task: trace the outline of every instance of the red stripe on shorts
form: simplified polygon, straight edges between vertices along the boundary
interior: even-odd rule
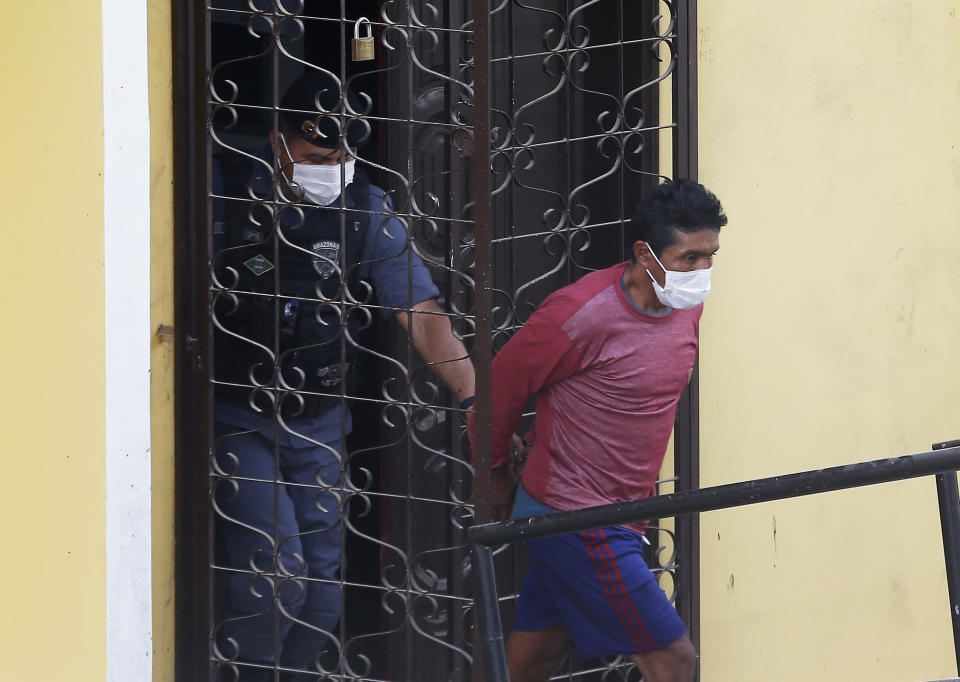
[[[630,637],[639,652],[645,652],[651,649],[650,645],[645,642],[643,636],[632,621],[623,602],[623,598],[617,591],[613,576],[600,547],[601,541],[596,535],[596,531],[588,531],[583,534],[586,541],[585,544],[606,595],[616,613],[618,619]]]
[[[659,648],[645,626],[627,590],[618,565],[612,551],[607,544],[604,542],[599,545],[601,551],[605,550],[608,554],[609,561],[615,573],[616,584],[619,588],[621,595],[636,623],[639,627],[645,637],[650,643],[649,651],[655,650]],[[597,532],[605,542],[606,536],[603,530],[599,529]]]

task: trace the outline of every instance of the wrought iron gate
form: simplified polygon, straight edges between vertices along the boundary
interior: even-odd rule
[[[363,680],[479,680],[474,661],[470,569],[463,528],[486,513],[490,359],[547,294],[585,274],[624,259],[623,228],[639,195],[665,175],[695,176],[694,3],[659,0],[441,0],[212,0],[178,7],[178,328],[184,332],[179,389],[178,679]],[[282,249],[307,250],[296,241],[312,208],[304,195],[290,194],[277,144],[285,91],[304,71],[321,71],[359,96],[307,115],[336,121],[341,131],[358,122],[368,140],[354,151],[357,164],[386,198],[365,210],[397,243],[390,255],[410,270],[422,261],[437,288],[440,308],[477,369],[477,457],[471,462],[460,403],[438,381],[393,317],[418,315],[374,289],[291,295],[283,290]],[[319,387],[284,376],[283,318],[291,300],[320,319],[322,309],[336,309],[339,320],[358,314],[364,321],[334,339],[354,379]],[[283,403],[302,406],[327,395],[338,401],[337,472],[292,481],[280,465],[287,448],[310,440]],[[651,558],[696,636],[696,527],[663,524]],[[322,650],[300,674],[282,660],[285,632],[291,628],[320,631],[289,606],[316,584],[336,588],[339,614]],[[267,524],[257,528],[264,548],[238,563],[224,550],[229,527],[245,525],[225,505],[253,485],[269,486],[275,503]],[[228,624],[253,618],[226,609],[239,578],[271,628],[273,657],[251,659]],[[669,490],[696,487],[695,385],[681,403],[676,440],[677,475],[664,481]],[[276,520],[282,498],[293,487],[338,517],[330,529],[286,528]],[[285,549],[319,533],[336,533],[342,544],[334,577],[313,575],[306,559]],[[621,660],[583,662],[570,658],[560,679],[640,679],[635,669]],[[245,301],[265,300],[275,319],[268,341],[262,343],[230,317]],[[249,359],[240,378],[221,371],[231,337],[262,348],[271,370],[266,378]],[[276,463],[270,475],[258,477],[241,468],[242,448],[228,445],[252,434],[262,438]],[[247,409],[268,421],[222,423],[223,387],[243,390]],[[369,16],[377,54],[372,62],[350,60],[355,23]],[[524,557],[506,548],[498,556],[499,584],[509,592]],[[315,252],[314,267],[347,273],[353,266],[342,250]],[[244,267],[269,273],[272,284],[251,290],[237,274]],[[353,212],[334,201],[344,240]],[[514,596],[502,601],[508,623]]]

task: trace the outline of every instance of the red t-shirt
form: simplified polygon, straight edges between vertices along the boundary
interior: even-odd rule
[[[509,461],[510,439],[520,420],[527,398],[536,394],[537,415],[531,439],[533,443],[522,478],[524,486],[533,497],[552,509],[567,510],[652,496],[673,425],[676,406],[695,360],[698,341],[697,328],[703,306],[656,315],[639,310],[627,299],[620,282],[627,263],[589,274],[552,294],[493,360],[493,466]],[[645,523],[630,526],[640,531]]]

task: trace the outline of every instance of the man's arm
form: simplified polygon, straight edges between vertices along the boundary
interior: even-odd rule
[[[525,459],[526,447],[515,432],[522,417],[523,409],[530,396],[576,372],[580,363],[579,354],[565,333],[553,320],[550,300],[510,340],[493,360],[493,402],[491,452],[491,474],[490,501],[493,520],[502,520],[508,518],[512,507],[518,478],[517,471]],[[473,423],[471,419],[471,444],[473,440]]]
[[[401,326],[411,337],[414,346],[419,354],[429,365],[431,370],[449,389],[454,395],[458,404],[475,394],[475,371],[462,342],[453,335],[450,322],[447,316],[433,298],[413,305],[411,315],[401,311],[397,315],[397,320]]]
[[[496,355],[492,366],[493,398],[491,460],[493,468],[512,462],[513,434],[521,420],[524,407],[530,397],[571,375],[580,369],[581,360],[580,353],[554,318],[556,302],[548,300]]]
[[[455,396],[458,403],[474,395],[474,370],[463,344],[453,335],[448,315],[440,308],[435,299],[439,293],[420,257],[416,253],[402,224],[395,217],[379,221],[373,220],[365,243],[362,261],[370,263],[370,276],[375,286],[380,304],[387,308],[401,309],[396,312],[396,318],[401,327],[410,335],[415,349],[428,364],[433,374],[443,382]],[[392,204],[378,188],[372,188],[371,200],[373,205],[390,208]]]

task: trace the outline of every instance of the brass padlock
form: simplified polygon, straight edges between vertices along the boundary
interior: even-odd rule
[[[361,17],[355,22],[354,35],[352,42],[352,57],[353,61],[362,61],[373,60],[375,57],[375,42],[371,22],[365,17]],[[366,35],[363,37],[360,36],[361,25],[366,23]]]

